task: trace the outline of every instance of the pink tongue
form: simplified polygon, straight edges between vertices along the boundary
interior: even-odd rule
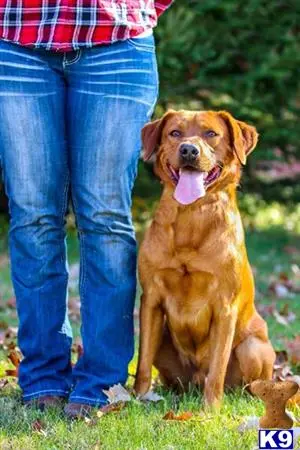
[[[205,173],[201,172],[182,169],[179,175],[179,180],[174,193],[174,198],[180,203],[186,205],[190,204],[197,200],[205,195],[204,178]]]

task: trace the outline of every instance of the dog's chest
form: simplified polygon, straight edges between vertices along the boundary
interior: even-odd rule
[[[173,274],[168,271],[160,274],[162,299],[162,306],[167,318],[168,323],[173,336],[174,342],[178,349],[190,356],[194,355],[195,349],[207,338],[211,326],[213,305],[212,298],[217,301],[217,298],[211,294],[216,290],[217,280],[208,274],[203,274],[195,273],[182,276],[174,271]]]

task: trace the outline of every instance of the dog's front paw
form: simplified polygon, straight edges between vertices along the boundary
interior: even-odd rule
[[[203,387],[205,384],[205,372],[200,370],[193,374],[193,378],[192,380],[193,384],[197,385],[198,386]]]
[[[138,374],[135,381],[134,386],[134,392],[135,392],[137,396],[142,396],[146,394],[149,390],[151,385],[151,377],[145,376],[140,375]]]
[[[206,380],[204,392],[204,398],[205,408],[211,410],[218,410],[220,409],[223,395],[223,391],[210,383],[210,382]]]

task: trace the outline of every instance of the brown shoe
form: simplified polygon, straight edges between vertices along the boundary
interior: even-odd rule
[[[63,397],[53,396],[41,396],[41,397],[25,401],[24,400],[24,405],[30,408],[35,408],[44,411],[45,409],[57,407],[62,407],[64,398]]]
[[[76,420],[77,419],[83,419],[89,417],[93,409],[94,408],[90,405],[72,402],[70,402],[65,406],[64,411],[64,412],[68,419]]]

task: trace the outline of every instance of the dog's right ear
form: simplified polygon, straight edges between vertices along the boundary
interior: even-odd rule
[[[148,123],[143,127],[142,132],[142,142],[144,151],[143,152],[143,157],[144,161],[148,161],[158,148],[160,144],[161,140],[162,131],[167,119],[176,112],[172,110],[168,110],[160,119]]]

